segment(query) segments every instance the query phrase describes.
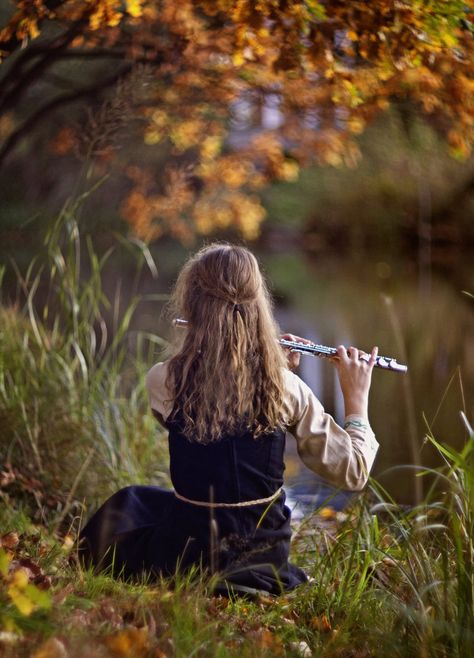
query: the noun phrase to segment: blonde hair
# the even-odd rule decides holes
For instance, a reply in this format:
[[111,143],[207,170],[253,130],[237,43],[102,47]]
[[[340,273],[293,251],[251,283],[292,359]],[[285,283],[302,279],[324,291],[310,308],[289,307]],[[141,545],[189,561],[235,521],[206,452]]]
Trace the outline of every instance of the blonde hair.
[[169,363],[167,385],[172,392],[173,410],[169,420],[179,418],[184,435],[191,440],[204,443],[218,440],[224,434],[249,428],[256,437],[271,431],[282,424],[281,414],[283,398],[283,369],[287,365],[282,351],[277,342],[278,330],[272,314],[270,297],[255,256],[244,247],[225,244],[213,244],[202,249],[185,264],[179,275],[170,304],[171,312],[177,317],[187,319],[188,325],[181,348]]

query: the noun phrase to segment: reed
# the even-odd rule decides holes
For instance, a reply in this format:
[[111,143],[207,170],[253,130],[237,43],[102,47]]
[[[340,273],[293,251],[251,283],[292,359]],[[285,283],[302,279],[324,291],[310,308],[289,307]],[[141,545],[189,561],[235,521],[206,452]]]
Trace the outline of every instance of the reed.
[[[119,283],[112,299],[107,297],[103,287],[103,271],[114,250],[120,247],[120,243],[101,256],[96,252],[91,238],[80,235],[76,215],[84,197],[75,202],[68,203],[46,236],[43,251],[23,273],[13,264],[17,279],[17,295],[13,303],[0,306],[0,459],[10,484],[5,491],[29,501],[37,517],[47,515],[48,522],[61,522],[71,513],[79,513],[77,502],[87,495],[88,501],[97,501],[120,486],[132,482],[166,482],[167,478],[163,450],[160,446],[156,424],[149,413],[144,381],[145,370],[156,358],[153,353],[159,338],[153,342],[130,328],[140,298],[136,295],[128,302],[122,299]],[[137,269],[146,265],[156,272],[156,267],[145,245],[136,242],[126,245],[136,251]]]

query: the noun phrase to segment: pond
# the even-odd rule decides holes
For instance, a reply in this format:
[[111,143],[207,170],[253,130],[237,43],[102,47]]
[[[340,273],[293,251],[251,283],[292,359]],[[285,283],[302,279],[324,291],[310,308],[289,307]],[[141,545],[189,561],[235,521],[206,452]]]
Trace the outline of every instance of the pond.
[[[301,253],[288,251],[262,257],[265,270],[274,287],[278,304],[276,312],[281,328],[326,345],[354,345],[368,351],[376,344],[381,355],[391,356],[408,365],[408,373],[404,374],[374,369],[370,401],[370,420],[381,447],[372,474],[399,503],[410,504],[421,499],[433,480],[415,475],[417,466],[437,467],[441,462],[439,454],[425,437],[431,431],[437,440],[459,448],[468,436],[460,415],[461,409],[472,422],[474,414],[474,300],[461,290],[473,290],[472,268],[458,261],[449,273],[428,269],[420,271],[417,258],[388,261],[382,258],[362,256],[350,259],[302,257]],[[343,419],[343,402],[334,368],[327,360],[302,355],[299,375],[310,385],[325,407],[340,423]],[[309,498],[313,507],[326,499],[329,493],[301,463],[296,454],[294,442],[290,441],[288,447],[288,483],[293,494]],[[338,506],[340,498],[336,498],[329,504]]]

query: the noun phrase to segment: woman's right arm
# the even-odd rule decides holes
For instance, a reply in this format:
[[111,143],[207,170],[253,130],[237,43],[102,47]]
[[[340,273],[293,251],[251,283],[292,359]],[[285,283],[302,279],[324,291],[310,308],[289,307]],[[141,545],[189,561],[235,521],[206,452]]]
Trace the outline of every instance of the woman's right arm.
[[146,376],[146,386],[148,393],[150,405],[156,418],[164,425],[167,418],[171,412],[172,408],[171,395],[166,385],[167,371],[167,362],[162,362],[154,365],[148,372]]

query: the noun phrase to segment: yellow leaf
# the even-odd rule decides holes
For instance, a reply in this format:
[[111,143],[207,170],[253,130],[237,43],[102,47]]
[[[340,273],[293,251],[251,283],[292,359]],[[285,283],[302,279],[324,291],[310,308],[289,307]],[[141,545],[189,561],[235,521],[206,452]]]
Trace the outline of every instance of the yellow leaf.
[[363,131],[365,127],[365,123],[363,119],[359,117],[351,117],[348,121],[348,126],[350,131],[355,134],[361,134]]
[[1,547],[0,550],[0,574],[7,577],[10,562],[12,558],[10,554],[6,553]]
[[440,35],[441,42],[446,46],[450,48],[455,47],[458,43],[456,36],[449,32],[445,32]]
[[299,173],[299,166],[297,162],[289,160],[286,160],[282,165],[278,172],[280,178],[286,181],[294,181],[298,179]]
[[238,51],[233,54],[233,64],[236,66],[241,66],[244,62],[245,60],[244,55],[242,51]]
[[36,38],[39,34],[40,33],[38,27],[37,21],[35,19],[31,18],[32,19],[29,19],[27,24],[28,26],[28,31],[32,39]]
[[220,137],[214,136],[210,136],[203,139],[200,150],[201,154],[201,157],[206,160],[210,160],[214,158],[219,152],[221,147],[222,141]]
[[342,157],[340,153],[333,151],[329,151],[331,152],[326,153],[324,158],[327,164],[336,167],[340,166],[343,162],[343,161]]
[[29,616],[33,612],[35,605],[22,591],[13,585],[10,585],[7,591],[10,598],[14,604],[21,614],[25,616]]
[[143,10],[142,5],[143,0],[126,0],[126,7],[127,11],[130,15],[134,17],[138,17],[141,16]]
[[27,571],[24,569],[20,568],[13,573],[11,584],[20,589],[24,589],[28,585],[29,579]]
[[144,136],[144,142],[148,145],[152,145],[156,144],[160,142],[163,136],[163,134],[160,130],[152,129],[154,128],[147,130]]

